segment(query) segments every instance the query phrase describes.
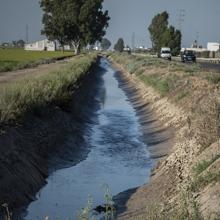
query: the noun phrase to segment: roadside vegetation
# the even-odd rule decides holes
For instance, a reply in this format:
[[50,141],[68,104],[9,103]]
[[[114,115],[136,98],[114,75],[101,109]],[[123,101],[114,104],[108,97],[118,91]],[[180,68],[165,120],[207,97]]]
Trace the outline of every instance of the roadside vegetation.
[[72,62],[59,70],[54,72],[51,72],[45,75],[42,75],[36,78],[31,77],[27,77],[22,80],[15,82],[6,83],[1,85],[0,92],[0,124],[6,123],[13,122],[23,116],[26,112],[33,111],[44,106],[55,103],[57,105],[61,105],[69,100],[71,96],[74,89],[78,87],[78,80],[86,74],[88,73],[92,65],[96,60],[97,55],[83,55],[74,58]]
[[37,65],[49,63],[53,62],[60,58],[68,57],[73,56],[73,52],[66,52],[62,53],[61,51],[56,51],[52,52],[46,51],[26,51],[23,49],[17,49],[11,48],[9,49],[0,49],[0,72],[5,72],[10,71],[27,68],[36,67]]

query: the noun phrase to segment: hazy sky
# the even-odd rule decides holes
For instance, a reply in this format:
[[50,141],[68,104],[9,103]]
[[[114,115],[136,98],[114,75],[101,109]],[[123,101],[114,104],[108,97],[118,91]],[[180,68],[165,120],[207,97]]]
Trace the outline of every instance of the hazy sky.
[[[152,19],[156,14],[165,10],[170,14],[170,23],[179,29],[179,20],[182,19],[183,46],[190,46],[195,39],[198,39],[199,43],[205,46],[208,41],[220,42],[220,27],[219,23],[220,19],[220,0],[104,0],[104,8],[108,10],[111,17],[110,24],[107,33],[107,37],[112,41],[113,45],[119,37],[124,38],[126,44],[131,45],[133,32],[135,35],[135,43],[137,47],[141,45],[149,47],[151,46],[148,30],[147,29],[150,24]],[[41,21],[42,13],[39,4],[39,0],[0,0],[0,42],[22,39],[26,39],[25,29],[27,23],[29,28],[29,41],[33,41],[45,38],[39,34],[42,27]],[[184,13],[179,12],[184,9]]]

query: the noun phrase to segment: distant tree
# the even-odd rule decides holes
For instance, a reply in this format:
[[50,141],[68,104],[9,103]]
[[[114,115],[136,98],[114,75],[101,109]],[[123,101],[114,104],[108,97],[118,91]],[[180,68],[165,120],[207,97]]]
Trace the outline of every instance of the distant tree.
[[108,26],[109,17],[108,15],[108,11],[102,11],[102,6],[103,0],[45,0],[41,0],[40,4],[43,11],[43,20],[44,27],[42,33],[46,35],[50,40],[58,40],[63,47],[67,43],[74,47],[76,55],[79,51],[80,47],[95,43],[97,41],[101,41],[102,37],[105,35],[105,31]]
[[12,43],[13,47],[22,48],[23,48],[25,44],[24,40],[21,39],[17,41],[12,41]]
[[171,52],[173,55],[177,55],[180,51],[181,47],[181,38],[182,36],[180,31],[175,29],[173,26],[168,26],[168,24],[169,14],[165,11],[163,12],[158,14],[153,18],[151,23],[148,29],[149,30],[153,48],[158,54],[159,52],[161,47],[169,47],[171,48]]
[[24,48],[25,44],[25,41],[21,39],[17,41],[17,47]]
[[102,50],[108,50],[110,48],[111,44],[111,43],[107,38],[103,38],[101,42],[101,46]]
[[123,52],[124,48],[124,40],[121,38],[119,38],[117,42],[114,46],[115,51],[119,52]]

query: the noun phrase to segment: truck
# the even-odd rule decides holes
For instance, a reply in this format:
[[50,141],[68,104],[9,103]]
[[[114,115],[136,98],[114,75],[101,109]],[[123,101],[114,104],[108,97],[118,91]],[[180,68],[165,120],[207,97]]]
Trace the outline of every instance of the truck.
[[171,49],[168,47],[162,47],[160,53],[160,57],[164,59],[167,59],[171,61]]

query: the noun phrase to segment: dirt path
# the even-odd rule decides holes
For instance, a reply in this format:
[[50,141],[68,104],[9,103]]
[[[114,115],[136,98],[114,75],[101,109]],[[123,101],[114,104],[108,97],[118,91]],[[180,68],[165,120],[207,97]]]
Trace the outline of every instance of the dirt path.
[[18,80],[22,79],[27,76],[32,76],[37,77],[37,76],[45,74],[49,72],[58,70],[67,63],[71,61],[73,58],[69,59],[67,59],[53,63],[40,65],[34,68],[30,68],[13,71],[7,72],[1,72],[0,75],[0,83],[3,83]]

